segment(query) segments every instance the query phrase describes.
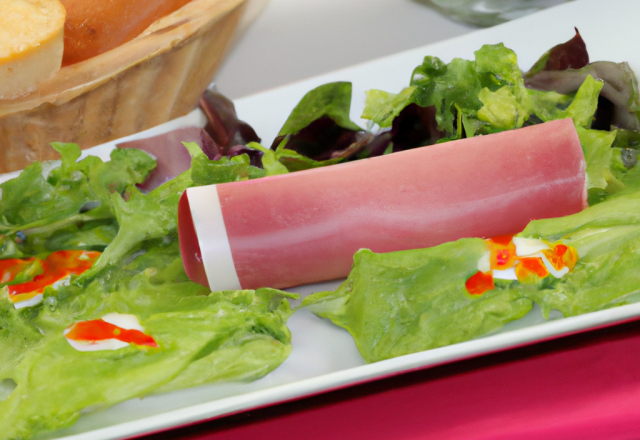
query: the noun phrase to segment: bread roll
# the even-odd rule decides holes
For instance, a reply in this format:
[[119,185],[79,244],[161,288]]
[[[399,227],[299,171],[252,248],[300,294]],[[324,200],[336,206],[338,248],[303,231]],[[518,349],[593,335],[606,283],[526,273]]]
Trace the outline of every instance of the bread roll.
[[117,47],[134,38],[158,19],[175,11],[191,0],[61,0],[67,12],[64,41],[65,48],[63,62],[65,66],[85,60]]

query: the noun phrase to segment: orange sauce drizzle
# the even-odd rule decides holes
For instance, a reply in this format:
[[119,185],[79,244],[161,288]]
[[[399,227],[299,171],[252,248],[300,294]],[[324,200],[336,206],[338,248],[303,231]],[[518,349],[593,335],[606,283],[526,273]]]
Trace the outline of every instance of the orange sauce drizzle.
[[138,330],[132,329],[124,329],[113,324],[105,322],[102,319],[79,322],[73,325],[71,329],[64,337],[77,341],[85,341],[94,343],[100,341],[111,339],[116,339],[123,342],[140,346],[159,347],[152,337]]
[[560,270],[565,267],[569,267],[570,271],[574,267],[577,261],[578,257],[575,248],[566,246],[567,245],[559,244],[552,249],[544,250],[543,253],[547,258],[551,264],[556,270]]
[[491,269],[504,270],[513,266],[516,256],[516,251],[515,246],[512,241],[513,235],[503,235],[490,238],[491,239],[486,240],[490,253],[490,261]]
[[[45,288],[71,275],[79,275],[88,270],[102,253],[94,251],[63,250],[54,252],[41,262],[44,271],[29,281],[24,283],[7,286],[10,300],[15,303],[25,301],[43,293]],[[14,260],[20,262],[29,260],[33,261],[33,258],[24,260]]]
[[515,267],[516,275],[519,281],[533,283],[539,278],[547,277],[549,273],[540,257],[531,257],[529,258],[522,258]]

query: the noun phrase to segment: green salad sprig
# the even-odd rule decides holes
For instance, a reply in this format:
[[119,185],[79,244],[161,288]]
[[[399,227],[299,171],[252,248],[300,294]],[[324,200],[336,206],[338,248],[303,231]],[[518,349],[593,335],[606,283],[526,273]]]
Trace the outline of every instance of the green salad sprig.
[[[16,178],[1,185],[3,197],[0,201],[3,258],[36,255],[41,257],[56,250],[69,249],[104,251],[93,267],[64,286],[45,288],[43,303],[17,310],[2,291],[0,305],[0,381],[6,391],[0,394],[0,439],[29,438],[38,433],[70,426],[85,412],[105,408],[131,398],[219,381],[250,381],[263,376],[281,364],[291,352],[291,335],[285,323],[292,312],[288,302],[297,295],[270,289],[214,292],[187,279],[181,260],[177,232],[177,206],[180,195],[190,186],[235,181],[264,176],[263,170],[250,166],[246,155],[214,161],[207,158],[196,144],[186,145],[192,156],[191,169],[144,195],[136,187],[156,165],[147,153],[131,149],[114,150],[108,163],[91,156],[79,161],[80,151],[75,144],[58,144],[53,145],[62,155],[61,165],[43,176],[43,164],[34,163]],[[98,319],[113,312],[136,315],[147,334],[153,337],[159,347],[131,346],[117,350],[78,352],[65,339],[63,331],[76,322]],[[22,282],[43,270],[36,265],[27,267],[12,283]]]

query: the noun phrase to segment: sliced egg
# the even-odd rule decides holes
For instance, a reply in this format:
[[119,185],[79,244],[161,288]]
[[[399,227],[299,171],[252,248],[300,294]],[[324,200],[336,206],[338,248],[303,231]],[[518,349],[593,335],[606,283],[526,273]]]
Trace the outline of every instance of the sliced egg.
[[31,298],[13,303],[15,308],[19,309],[27,307],[32,307],[42,302],[43,298],[43,294],[37,294]]
[[544,241],[537,239],[526,238],[518,237],[514,237],[513,242],[516,248],[516,256],[520,257],[531,256],[540,252],[551,248]]

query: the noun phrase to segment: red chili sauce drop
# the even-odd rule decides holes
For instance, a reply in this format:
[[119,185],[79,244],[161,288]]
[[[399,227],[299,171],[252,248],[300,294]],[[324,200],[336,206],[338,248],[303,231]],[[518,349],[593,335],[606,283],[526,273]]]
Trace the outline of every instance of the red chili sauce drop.
[[99,319],[97,320],[85,321],[74,324],[70,331],[64,337],[77,341],[83,341],[94,342],[111,339],[116,339],[123,342],[133,344],[140,346],[159,347],[152,337],[138,330],[127,330]]
[[14,280],[17,275],[28,266],[35,261],[35,256],[30,258],[22,259],[10,259],[0,260],[0,284],[8,283]]
[[467,291],[472,295],[480,295],[495,288],[493,278],[491,272],[485,273],[478,271],[467,280],[465,284]]
[[[24,294],[38,294],[43,293],[45,288],[61,280],[70,275],[79,275],[88,270],[102,253],[93,251],[64,250],[54,252],[47,257],[42,263],[43,273],[37,275],[30,281],[24,283],[8,286],[9,295],[13,297]],[[27,261],[25,260],[16,260],[19,261]],[[33,261],[33,258],[29,260]]]

